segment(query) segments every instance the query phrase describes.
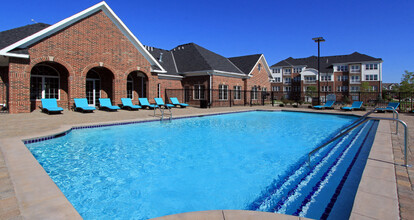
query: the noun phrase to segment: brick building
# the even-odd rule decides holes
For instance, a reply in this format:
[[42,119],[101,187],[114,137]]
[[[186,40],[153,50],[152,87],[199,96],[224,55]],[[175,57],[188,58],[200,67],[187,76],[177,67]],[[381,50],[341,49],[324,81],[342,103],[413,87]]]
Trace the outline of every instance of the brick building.
[[[322,94],[321,99],[325,101],[325,94],[334,93],[339,100],[344,96],[348,96],[355,100],[358,98],[351,93],[361,92],[364,85],[368,92],[373,92],[380,93],[382,89],[382,59],[373,57],[356,52],[347,55],[320,57],[320,76],[319,87]],[[311,90],[318,91],[318,58],[315,56],[305,58],[299,58],[295,59],[290,57],[271,66],[273,79],[272,84],[272,90],[283,92],[286,97],[303,97],[305,101],[309,101],[310,97],[306,97],[306,91]]]
[[[181,89],[190,88],[194,91],[199,91],[204,88],[217,89],[222,90],[219,95],[224,101],[231,89],[266,89],[271,87],[269,81],[271,74],[263,55],[246,56],[249,61],[256,59],[255,63],[246,68],[243,64],[237,64],[237,60],[243,59],[243,57],[227,59],[195,44],[181,45],[170,51],[145,47],[141,43],[110,8],[104,1],[53,25],[39,23],[6,31],[0,32],[0,83],[4,92],[0,93],[0,101],[7,105],[10,113],[30,112],[38,108],[41,98],[57,98],[59,106],[66,108],[73,106],[73,98],[87,98],[90,105],[97,105],[100,97],[110,97],[114,104],[119,104],[122,97],[131,97],[136,104],[138,97],[147,97],[151,100],[155,97],[163,97],[166,89]],[[193,93],[186,98],[200,99],[200,94]]]
[[151,47],[146,47],[150,52],[166,70],[168,75],[175,75],[181,77],[182,88],[175,92],[171,90],[172,96],[176,96],[189,103],[196,103],[200,100],[217,100],[217,102],[211,102],[210,105],[215,106],[228,106],[228,101],[232,101],[232,105],[244,104],[246,99],[259,100],[259,91],[270,91],[270,85],[271,73],[265,58],[263,54],[250,55],[246,56],[226,58],[194,43],[179,45],[171,50],[167,50]]

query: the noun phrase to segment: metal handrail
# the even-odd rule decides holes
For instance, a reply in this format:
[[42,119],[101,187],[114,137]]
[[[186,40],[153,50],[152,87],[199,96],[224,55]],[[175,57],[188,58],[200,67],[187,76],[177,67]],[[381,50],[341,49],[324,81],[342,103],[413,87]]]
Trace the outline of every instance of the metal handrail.
[[[339,133],[342,133],[343,130],[351,126],[361,120],[366,118],[371,114],[378,110],[382,110],[385,108],[381,108],[377,107],[373,109],[362,116],[346,127],[342,129]],[[391,107],[393,111],[393,119],[399,119],[399,114],[395,109],[394,107]],[[396,129],[396,134],[398,134],[398,124],[397,122]],[[395,118],[395,113],[398,116],[396,117]]]
[[349,127],[345,130],[323,144],[319,146],[313,150],[309,153],[308,154],[308,164],[310,167],[310,160],[311,156],[322,148],[326,146],[336,140],[348,133],[350,132],[357,127],[370,120],[389,120],[398,122],[404,125],[404,166],[408,167],[412,166],[407,164],[407,155],[408,135],[408,129],[407,124],[403,121],[399,119],[391,118],[371,117],[366,117],[365,119],[360,121],[352,126]]
[[164,110],[167,109],[169,110],[170,114],[169,120],[173,119],[172,118],[172,114],[171,109],[167,106],[165,105],[163,109],[162,107],[162,111],[160,107],[159,108],[161,112],[161,121],[163,121],[164,115]]

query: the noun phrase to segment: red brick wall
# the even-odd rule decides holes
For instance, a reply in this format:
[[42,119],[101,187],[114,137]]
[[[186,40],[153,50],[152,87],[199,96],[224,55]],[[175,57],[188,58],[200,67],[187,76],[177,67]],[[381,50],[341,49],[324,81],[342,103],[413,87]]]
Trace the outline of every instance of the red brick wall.
[[[213,91],[211,95],[212,96],[212,100],[214,100],[213,107],[228,106],[230,105],[230,98],[233,99],[233,93],[229,91],[228,94],[228,99],[226,100],[219,100],[219,85],[228,85],[228,90],[232,90],[234,89],[234,86],[241,86],[241,90],[245,90],[245,84],[244,79],[231,77],[221,76],[214,75],[213,77],[212,75],[212,87]],[[243,99],[239,100],[234,100],[235,104],[240,104],[244,101],[244,97],[241,98]],[[243,92],[242,91],[242,96],[243,96]]]
[[[260,59],[260,60],[253,69],[252,73],[252,77],[246,80],[245,88],[250,91],[252,87],[256,85],[256,86],[260,86],[260,88],[267,88],[267,91],[271,91],[270,81],[269,80],[269,76],[266,70],[266,66],[264,61],[262,60],[264,59]],[[259,72],[258,68],[258,64],[260,63],[261,65],[261,69]]]
[[[86,73],[94,67],[105,67],[112,74],[106,74],[109,78],[113,77],[113,84],[102,85],[106,90],[113,94],[102,95],[112,97],[113,104],[120,104],[120,98],[126,96],[126,85],[127,75],[131,72],[138,69],[149,76],[149,88],[157,84],[158,78],[157,76],[150,75],[150,64],[130,42],[109,18],[101,11],[100,11],[52,35],[29,48],[30,61],[22,59],[10,59],[10,64],[9,79],[11,88],[10,95],[11,104],[10,109],[10,113],[26,112],[30,112],[30,70],[37,64],[46,61],[54,62],[64,66],[68,72],[67,83],[61,77],[61,90],[67,87],[67,96],[63,95],[59,104],[65,107],[69,106],[73,104],[73,98],[81,97],[85,97]],[[154,91],[150,90],[148,94],[150,99],[154,97]],[[34,105],[38,105],[32,103],[32,110]]]
[[[166,94],[165,90],[168,89],[183,89],[182,83],[180,79],[158,79],[157,82],[161,84],[161,96],[163,99],[165,103],[171,103],[169,99],[169,98],[173,97],[177,97],[182,103],[184,98],[177,95],[183,94],[181,92],[176,95],[169,97],[166,96]],[[156,97],[157,91],[158,86],[154,86],[154,87],[150,89],[155,90],[155,96],[153,97]]]
[[26,112],[30,112],[31,107],[30,98],[30,68],[26,68],[30,65],[29,60],[25,59],[15,58],[10,58],[9,63],[9,112],[12,113]]

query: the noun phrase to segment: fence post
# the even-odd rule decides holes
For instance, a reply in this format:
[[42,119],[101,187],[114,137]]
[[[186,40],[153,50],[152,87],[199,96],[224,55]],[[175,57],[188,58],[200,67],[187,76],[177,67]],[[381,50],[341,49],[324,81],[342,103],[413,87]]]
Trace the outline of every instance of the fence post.
[[246,94],[246,90],[244,90],[244,106],[246,106],[247,98]]
[[169,89],[165,89],[165,97],[164,95],[165,99],[165,103],[167,103],[168,105],[169,101],[168,103],[167,90]]
[[[398,92],[398,102],[401,103],[401,92]],[[401,104],[400,103],[400,105],[401,105]]]
[[229,97],[229,103],[230,107],[232,107],[232,103],[231,100],[232,96],[232,92],[231,91],[233,90],[228,90],[230,91],[229,95],[228,99]]
[[272,107],[274,107],[274,100],[273,102],[274,98],[274,91],[271,91],[271,99]]

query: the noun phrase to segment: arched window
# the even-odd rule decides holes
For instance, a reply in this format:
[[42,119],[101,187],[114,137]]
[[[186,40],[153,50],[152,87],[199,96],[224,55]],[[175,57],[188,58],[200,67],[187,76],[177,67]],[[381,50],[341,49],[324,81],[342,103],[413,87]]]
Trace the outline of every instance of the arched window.
[[44,98],[54,98],[59,99],[59,74],[57,70],[50,66],[46,65],[39,64],[34,67],[31,72],[30,91],[30,96],[31,100],[36,100]]
[[131,74],[129,74],[127,78],[127,98],[129,98],[133,99],[133,80]]

